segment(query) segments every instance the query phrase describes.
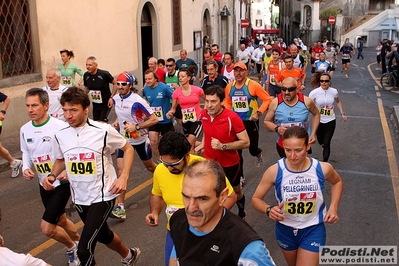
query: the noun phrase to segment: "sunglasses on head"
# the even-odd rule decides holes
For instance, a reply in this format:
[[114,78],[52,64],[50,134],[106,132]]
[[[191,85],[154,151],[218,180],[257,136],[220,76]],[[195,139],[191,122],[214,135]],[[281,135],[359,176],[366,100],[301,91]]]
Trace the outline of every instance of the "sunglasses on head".
[[166,167],[170,167],[174,168],[181,163],[184,158],[185,158],[184,156],[178,161],[173,163],[169,163],[165,162],[162,160],[162,156],[160,156],[160,160],[162,164]]
[[326,83],[330,82],[330,80],[320,80],[320,83]]
[[116,85],[119,86],[125,86],[130,83],[128,82],[116,82]]
[[289,90],[287,91],[292,92],[295,90],[296,90],[297,87],[281,87],[281,91],[285,92],[285,91]]

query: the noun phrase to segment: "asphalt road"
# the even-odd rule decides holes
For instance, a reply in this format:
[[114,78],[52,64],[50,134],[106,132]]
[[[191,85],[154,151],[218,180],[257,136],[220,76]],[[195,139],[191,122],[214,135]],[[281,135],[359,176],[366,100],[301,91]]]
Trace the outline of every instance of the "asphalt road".
[[[340,222],[334,225],[327,225],[327,245],[398,245],[399,241],[397,204],[398,190],[398,181],[397,158],[399,149],[397,131],[394,127],[393,108],[397,103],[399,96],[394,92],[381,91],[373,78],[381,76],[376,69],[374,48],[366,48],[364,52],[365,60],[353,59],[349,79],[344,79],[344,75],[337,70],[333,77],[332,87],[338,89],[348,121],[344,123],[341,118],[337,118],[337,126],[333,140],[330,161],[344,181],[344,191],[339,208]],[[39,196],[39,186],[36,180],[26,181],[21,177],[13,180],[9,177],[10,171],[0,173],[0,207],[2,211],[2,220],[0,230],[8,247],[17,252],[30,252],[45,260],[52,265],[66,265],[65,248],[59,243],[54,244],[41,234],[39,226],[43,209]],[[140,247],[143,253],[138,265],[163,265],[165,232],[165,216],[158,228],[150,228],[145,224],[144,217],[149,211],[148,204],[151,186],[151,174],[147,172],[136,155],[129,183],[130,194],[126,201],[127,220],[123,222],[109,218],[109,223],[114,231],[119,234],[127,245]],[[279,158],[275,149],[275,134],[261,127],[260,146],[263,150],[264,164],[259,168],[255,167],[254,160],[247,151],[244,152],[246,184],[244,190],[247,200],[247,221],[263,238],[277,265],[286,265],[280,250],[275,241],[274,234],[274,223],[264,215],[257,212],[250,206],[250,199],[265,170]],[[95,254],[98,265],[119,265],[120,256],[98,243]],[[67,210],[67,214],[77,225],[82,226],[71,203]],[[322,150],[318,144],[312,146],[314,157],[320,159]],[[267,202],[276,203],[272,192],[266,198]],[[328,207],[330,194],[328,184],[325,193]],[[310,92],[309,77],[307,79],[305,94]],[[238,212],[235,206],[233,211]]]

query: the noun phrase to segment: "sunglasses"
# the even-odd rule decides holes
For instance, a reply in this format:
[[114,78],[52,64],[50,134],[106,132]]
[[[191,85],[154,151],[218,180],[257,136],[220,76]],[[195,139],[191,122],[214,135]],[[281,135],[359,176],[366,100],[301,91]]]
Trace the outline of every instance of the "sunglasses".
[[119,86],[125,86],[130,83],[128,82],[116,82],[116,85]]
[[273,49],[271,47],[270,49],[266,49],[266,51],[269,51]]
[[297,87],[281,87],[281,91],[285,92],[286,91],[288,90],[288,92],[292,92],[296,90]]
[[330,82],[330,80],[320,80],[320,83],[326,83]]
[[185,157],[183,156],[179,161],[172,163],[168,163],[163,161],[161,156],[160,155],[160,160],[162,164],[166,167],[170,167],[174,168],[180,164],[183,160]]
[[167,67],[173,67],[173,65],[164,65]]

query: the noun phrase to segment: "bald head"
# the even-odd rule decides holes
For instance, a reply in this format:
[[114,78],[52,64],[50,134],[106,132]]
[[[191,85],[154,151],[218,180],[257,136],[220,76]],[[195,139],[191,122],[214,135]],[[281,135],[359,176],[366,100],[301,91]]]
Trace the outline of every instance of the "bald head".
[[149,69],[154,70],[152,71],[156,71],[156,70],[158,66],[158,62],[156,58],[154,57],[152,57],[148,59],[148,65]]
[[292,77],[289,77],[285,78],[282,82],[282,86],[285,87],[297,87],[297,80],[294,78]]

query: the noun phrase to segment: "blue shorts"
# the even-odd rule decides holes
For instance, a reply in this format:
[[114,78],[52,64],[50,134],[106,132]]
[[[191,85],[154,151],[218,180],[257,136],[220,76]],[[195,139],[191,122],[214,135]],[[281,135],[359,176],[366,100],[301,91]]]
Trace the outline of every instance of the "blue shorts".
[[[142,143],[137,145],[132,145],[142,161],[146,161],[152,158],[152,153],[151,146],[148,140],[148,144],[146,140],[145,142]],[[116,154],[116,158],[123,158],[124,153],[121,149],[117,149]]]
[[281,249],[289,251],[294,250],[301,248],[308,251],[315,252],[319,252],[319,247],[325,245],[326,241],[326,231],[324,223],[312,226],[302,229],[295,229],[291,227],[282,224],[276,221],[276,226],[275,233],[277,242]]

